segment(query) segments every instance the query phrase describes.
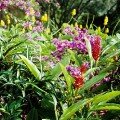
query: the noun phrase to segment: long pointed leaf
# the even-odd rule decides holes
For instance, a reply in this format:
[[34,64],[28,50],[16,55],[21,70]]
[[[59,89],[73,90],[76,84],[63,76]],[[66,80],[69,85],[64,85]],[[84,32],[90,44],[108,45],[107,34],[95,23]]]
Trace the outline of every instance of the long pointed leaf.
[[23,55],[19,55],[28,68],[33,75],[34,75],[36,79],[40,80],[41,79],[41,75],[39,70],[37,68],[35,64],[33,63],[28,59],[24,56]]
[[93,99],[93,104],[97,104],[101,102],[106,102],[114,98],[119,95],[120,95],[120,91],[111,91],[113,92],[109,92],[105,94],[95,96]]
[[61,114],[60,120],[69,120],[67,119],[72,118],[70,117],[74,115],[76,111],[81,110],[84,106],[85,105],[88,103],[89,103],[93,100],[91,99],[83,99],[85,100],[81,100],[76,103],[72,105],[66,110],[65,111],[62,115]]
[[95,76],[86,82],[84,86],[83,84],[83,86],[80,90],[79,92],[82,93],[83,91],[88,89],[98,82],[102,80],[106,75],[107,77],[107,73],[102,73],[99,75]]

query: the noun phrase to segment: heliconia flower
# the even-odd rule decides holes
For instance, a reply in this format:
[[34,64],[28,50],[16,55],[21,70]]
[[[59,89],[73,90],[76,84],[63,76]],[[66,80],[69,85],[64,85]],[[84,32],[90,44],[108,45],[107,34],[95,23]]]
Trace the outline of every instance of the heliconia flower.
[[74,83],[75,90],[76,89],[78,89],[83,86],[84,82],[84,78],[81,74],[80,76],[76,77]]
[[93,40],[91,42],[92,51],[92,55],[95,61],[97,61],[99,59],[101,51],[101,38],[98,36],[94,36]]

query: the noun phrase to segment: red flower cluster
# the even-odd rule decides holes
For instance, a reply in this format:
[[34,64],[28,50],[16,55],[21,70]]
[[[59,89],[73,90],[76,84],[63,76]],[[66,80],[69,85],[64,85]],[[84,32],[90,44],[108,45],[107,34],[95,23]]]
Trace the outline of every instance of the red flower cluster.
[[92,55],[95,61],[97,61],[99,59],[101,51],[101,38],[97,36],[94,37],[94,42],[93,40],[91,45],[92,47]]
[[74,85],[75,89],[78,89],[83,86],[84,82],[84,78],[83,74],[87,71],[88,67],[89,66],[85,63],[81,65],[80,69],[79,69],[81,74],[80,75],[75,77]]
[[84,78],[81,74],[79,77],[78,75],[75,79],[74,84],[75,89],[78,89],[83,86],[84,82]]

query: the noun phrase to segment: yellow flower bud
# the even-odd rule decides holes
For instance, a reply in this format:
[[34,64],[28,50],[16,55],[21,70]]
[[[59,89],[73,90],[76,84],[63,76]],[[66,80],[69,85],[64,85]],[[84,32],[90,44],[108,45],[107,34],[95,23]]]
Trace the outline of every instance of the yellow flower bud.
[[25,29],[23,27],[22,32],[23,33],[25,33]]
[[105,31],[106,34],[109,33],[109,28],[106,28]]
[[50,28],[47,28],[46,31],[47,34],[51,33],[50,32]]
[[35,13],[34,9],[32,8],[30,8],[30,15],[34,15]]
[[41,18],[42,23],[43,22],[47,22],[48,20],[48,15],[45,13]]
[[78,27],[78,23],[76,21],[75,23],[75,27]]
[[99,32],[101,32],[101,27],[98,27],[97,30]]
[[29,30],[32,30],[32,26],[30,24],[29,26]]
[[32,21],[35,22],[36,20],[34,16],[32,16]]
[[83,28],[81,24],[80,24],[79,28],[80,27],[81,30]]
[[5,18],[10,19],[10,16],[8,15],[5,16],[7,17]]
[[5,23],[2,19],[0,22],[0,26],[4,27],[5,25]]
[[72,16],[75,16],[76,14],[76,9],[73,9],[71,13]]
[[11,23],[9,18],[7,21],[8,26],[10,23]]
[[108,18],[109,17],[105,16],[104,21],[104,25],[107,25],[108,23]]

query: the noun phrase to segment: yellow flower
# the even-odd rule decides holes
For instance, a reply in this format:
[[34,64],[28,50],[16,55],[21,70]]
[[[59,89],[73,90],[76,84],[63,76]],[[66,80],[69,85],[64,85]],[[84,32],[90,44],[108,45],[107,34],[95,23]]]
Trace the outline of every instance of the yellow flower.
[[50,28],[47,28],[46,31],[47,34],[51,33],[50,32]]
[[25,29],[23,27],[22,32],[23,33],[25,33]]
[[71,13],[72,16],[75,16],[76,14],[76,9],[73,9]]
[[35,13],[34,9],[32,8],[30,8],[30,15],[34,15]]
[[80,27],[81,30],[83,28],[81,24],[80,24],[79,28]]
[[101,32],[101,27],[98,27],[97,30],[99,32]]
[[2,19],[0,22],[0,26],[4,27],[5,25],[5,23]]
[[109,28],[106,28],[105,31],[106,34],[109,33]]
[[29,26],[29,30],[32,30],[32,26],[30,24]]
[[7,17],[5,18],[10,19],[10,16],[8,15],[5,16]]
[[32,21],[35,22],[36,21],[35,16],[32,16]]
[[41,18],[42,23],[43,22],[47,22],[48,20],[48,15],[45,13]]
[[11,22],[10,19],[8,19],[7,22],[8,26]]
[[75,27],[78,27],[78,23],[76,21],[75,23]]
[[107,25],[108,23],[108,18],[109,17],[105,16],[104,21],[104,25]]

